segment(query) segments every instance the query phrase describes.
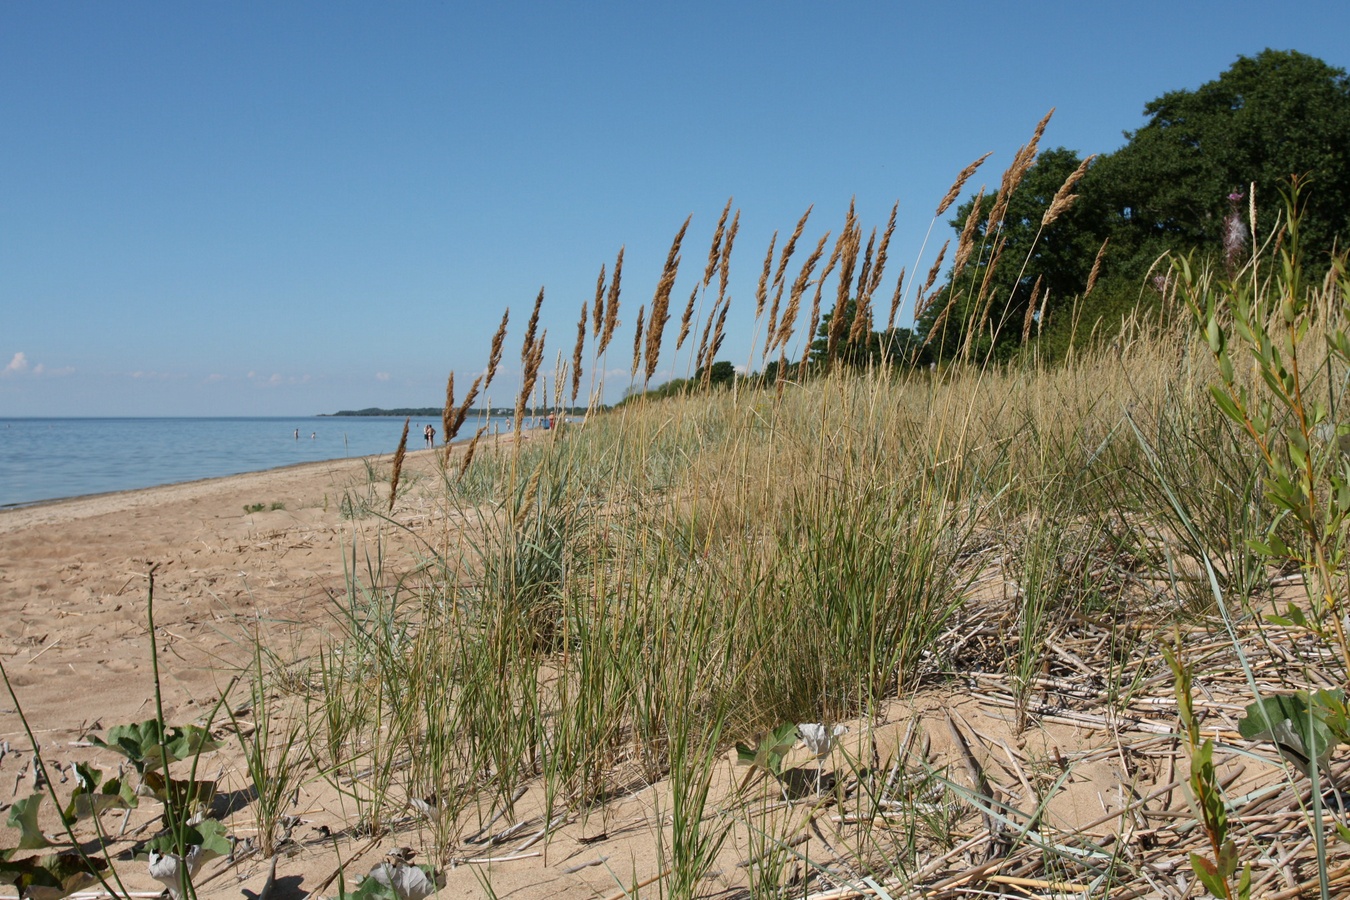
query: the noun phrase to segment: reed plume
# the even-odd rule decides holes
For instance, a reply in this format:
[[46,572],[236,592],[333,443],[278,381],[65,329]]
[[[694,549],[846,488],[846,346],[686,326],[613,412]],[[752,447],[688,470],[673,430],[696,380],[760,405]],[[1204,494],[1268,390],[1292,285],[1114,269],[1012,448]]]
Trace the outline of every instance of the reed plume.
[[1011,197],[1036,159],[1039,141],[1055,109],[1052,108],[1038,124],[1030,141],[1018,150],[1012,162],[1003,174],[1000,189],[990,213],[986,228],[986,233],[991,233],[1002,224]]
[[596,351],[598,355],[603,355],[607,348],[619,323],[618,316],[621,274],[625,248],[621,246],[617,256],[609,287],[605,313],[605,322],[602,336]]
[[450,447],[451,434],[450,432],[451,426],[455,424],[455,372],[451,372],[450,378],[445,379],[445,407],[440,412],[440,432],[445,438],[445,447]]
[[823,248],[831,235],[827,231],[819,240],[817,245],[804,264],[793,284],[789,294],[789,302],[775,336],[774,345],[785,349],[787,343],[790,339],[799,311],[801,299],[810,281],[811,275],[823,254]]
[[[851,226],[847,232],[847,237],[840,256],[840,268],[836,300],[828,334],[826,356],[827,361],[832,361],[835,357],[839,342],[844,335],[845,319],[854,270],[861,241],[861,226]],[[849,219],[851,220],[853,211],[851,206]]]
[[490,351],[490,356],[485,376],[484,391],[488,388],[498,369],[500,363],[509,315],[509,306],[504,313],[499,327],[492,340]]
[[388,510],[392,514],[395,502],[406,450],[407,441],[409,430],[410,418],[406,418],[399,443],[393,459]]
[[1060,187],[1043,215],[1041,226],[1045,227],[1051,224],[1061,215],[1069,209],[1079,197],[1072,192],[1085,173],[1090,163],[1095,158],[1095,154],[1086,157]]
[[740,210],[737,209],[727,233],[722,249],[720,265],[718,304],[722,303],[726,296],[729,276],[729,262],[733,245],[739,229]]
[[887,327],[888,332],[894,328],[895,321],[902,301],[902,291],[906,273],[906,269],[902,267],[891,301],[889,311]]
[[860,304],[866,299],[867,287],[870,283],[874,249],[876,240],[876,230],[874,226],[863,255],[862,264],[859,271],[855,295]]
[[766,305],[768,282],[772,267],[773,256],[778,232],[774,230],[764,261],[761,275],[756,291],[755,321],[759,320],[763,314]]
[[544,296],[544,289],[542,286],[535,302],[532,313],[528,321],[522,347],[521,357],[522,365],[527,364],[530,356],[533,351],[540,310]]
[[1096,284],[1101,270],[1102,263],[1109,241],[1109,236],[1102,243],[1095,257],[1088,277],[1084,296],[1090,295]]
[[572,376],[571,405],[574,405],[579,394],[580,382],[582,375],[582,357],[588,320],[588,305],[583,300],[578,328],[577,339],[574,349],[572,361]]
[[547,330],[522,353],[524,364],[521,387],[517,398],[514,419],[514,432],[517,439],[515,445],[517,452],[520,447],[519,437],[523,423],[524,411],[534,389],[537,379],[547,332]]
[[850,344],[859,344],[865,335],[871,331],[870,327],[872,319],[870,301],[864,297],[855,301],[855,311],[849,332],[848,339]]
[[974,248],[975,229],[980,219],[979,213],[984,193],[983,185],[973,202],[971,209],[960,233],[952,271],[948,283],[955,285],[956,280],[966,266]]
[[713,364],[725,338],[724,327],[730,304],[729,300],[722,308],[719,314],[708,351],[706,363],[704,367],[704,377],[705,383],[709,383],[711,379],[711,369]]
[[782,249],[778,266],[775,273],[773,282],[774,286],[781,284],[787,265],[795,250],[796,244],[803,232],[804,227],[814,208],[814,204],[811,204],[800,218],[789,239]]
[[676,345],[676,351],[679,350],[689,334],[699,289],[699,285],[695,284],[690,296],[681,320],[679,332]]
[[602,263],[597,282],[593,305],[594,322],[593,327],[593,337],[598,338],[601,332],[604,310],[604,293],[606,285],[606,266]]
[[706,320],[699,346],[695,354],[694,359],[698,361],[698,366],[702,366],[706,355],[711,333],[720,307],[720,303],[715,303]]
[[710,283],[721,257],[721,244],[724,236],[726,224],[733,198],[729,197],[718,221],[710,248],[704,275],[702,281],[702,286],[706,289]]
[[525,490],[513,521],[514,528],[519,530],[532,507],[537,503],[541,475],[543,466],[537,464],[531,477],[527,483]]
[[646,361],[644,384],[650,382],[658,364],[665,327],[670,317],[668,313],[670,297],[681,260],[680,247],[692,217],[690,214],[679,230],[673,241],[654,296],[647,328]]
[[461,461],[461,464],[458,471],[458,478],[462,479],[472,463],[480,439],[487,429],[487,425],[479,426],[479,428],[470,442]]
[[939,253],[928,273],[924,284],[921,289],[921,293],[926,293],[934,284],[939,273],[947,250],[951,240],[946,240],[940,249]]
[[978,169],[987,158],[992,155],[992,151],[986,153],[960,171],[956,179],[938,206],[934,214],[934,218],[940,217],[958,197],[965,183]]
[[870,281],[866,288],[867,296],[871,297],[880,285],[882,276],[888,257],[888,248],[895,229],[898,210],[898,201],[896,201],[891,211],[886,228],[883,234],[882,239],[877,251]]
[[645,310],[645,305],[641,305],[638,312],[634,338],[632,366],[631,370],[630,377],[635,378],[640,366]]
[[1021,341],[1024,345],[1029,338],[1031,326],[1033,322],[1042,285],[1042,276],[1038,275],[1033,287],[1032,293],[1028,302],[1022,327]]
[[825,268],[816,282],[816,289],[814,293],[805,350],[802,361],[804,367],[808,361],[812,343],[820,322],[820,317],[823,287],[825,283],[841,256],[842,248],[847,241],[851,219],[846,217],[845,227],[836,241],[830,257]]
[[458,434],[467,418],[469,412],[479,393],[482,376],[476,377],[464,399],[455,412],[454,418],[450,423],[446,432],[447,454],[449,442]]

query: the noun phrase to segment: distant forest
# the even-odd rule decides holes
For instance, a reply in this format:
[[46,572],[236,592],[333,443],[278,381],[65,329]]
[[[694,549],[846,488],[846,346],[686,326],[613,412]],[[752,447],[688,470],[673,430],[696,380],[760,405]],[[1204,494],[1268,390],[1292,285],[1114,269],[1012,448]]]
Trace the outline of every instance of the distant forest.
[[[318,414],[325,417],[421,417],[425,418],[440,417],[443,412],[443,407],[422,407],[418,408],[368,408],[357,410],[344,410],[330,414]],[[471,408],[468,412],[468,417],[479,417],[485,415],[499,417],[512,417],[515,413],[514,407],[498,407],[487,409]],[[567,415],[584,415],[587,411],[587,407],[568,407],[560,411]],[[536,415],[535,411],[527,409],[527,414]]]

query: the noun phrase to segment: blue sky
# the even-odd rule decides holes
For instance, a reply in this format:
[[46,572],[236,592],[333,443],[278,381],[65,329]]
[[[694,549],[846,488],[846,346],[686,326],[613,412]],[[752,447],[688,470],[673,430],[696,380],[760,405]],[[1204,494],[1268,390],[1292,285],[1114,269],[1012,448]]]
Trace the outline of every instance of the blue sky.
[[[559,349],[570,358],[580,305],[592,296],[597,272],[626,244],[620,332],[610,352],[607,400],[625,389],[637,305],[649,302],[674,232],[693,213],[675,298],[682,308],[728,195],[743,215],[732,263],[730,332],[722,356],[743,364],[749,353],[755,281],[772,231],[789,232],[806,206],[816,204],[802,244],[839,227],[853,195],[865,229],[883,227],[892,203],[901,202],[885,293],[901,265],[926,270],[950,229],[940,221],[918,260],[935,206],[960,168],[988,150],[995,154],[968,187],[992,183],[1050,106],[1058,108],[1041,146],[1109,153],[1156,95],[1213,80],[1241,54],[1291,48],[1350,67],[1350,21],[1341,2],[1175,3],[470,3],[0,4],[0,415],[297,415],[368,406],[437,405],[451,369],[462,386],[485,365],[490,337],[507,305],[513,321],[493,403],[512,403],[524,318],[542,285],[549,366]],[[672,371],[669,340],[657,381],[686,371],[684,352]]]

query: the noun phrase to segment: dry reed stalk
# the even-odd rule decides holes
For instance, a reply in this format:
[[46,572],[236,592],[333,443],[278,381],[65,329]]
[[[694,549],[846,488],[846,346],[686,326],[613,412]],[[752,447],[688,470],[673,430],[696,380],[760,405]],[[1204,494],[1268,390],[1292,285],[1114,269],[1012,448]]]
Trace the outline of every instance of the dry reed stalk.
[[402,466],[404,461],[409,430],[410,418],[406,418],[399,443],[393,459],[388,509],[391,514],[396,500],[397,490],[400,479]]
[[1088,277],[1084,295],[1085,297],[1091,293],[1095,286],[1099,277],[1104,256],[1109,241],[1109,237],[1103,241],[1096,255]]
[[514,432],[516,436],[515,447],[518,453],[520,446],[519,436],[522,428],[524,411],[534,389],[542,359],[542,354],[547,332],[546,331],[521,355],[525,361],[523,371],[521,388],[517,398],[514,419]]
[[[844,314],[846,310],[852,283],[853,272],[861,242],[861,227],[854,225],[848,229],[847,238],[840,257],[840,268],[835,306],[832,314],[828,336],[826,357],[827,361],[833,361],[840,340],[844,335]],[[852,205],[849,218],[852,219]]]
[[535,302],[532,313],[528,321],[522,347],[521,357],[522,365],[527,364],[530,356],[533,351],[540,310],[544,296],[544,289],[542,286]]
[[1031,326],[1033,322],[1039,296],[1042,286],[1042,276],[1038,274],[1030,299],[1029,299],[1022,327],[1021,341],[1024,345],[1029,338]]
[[556,411],[562,407],[562,401],[564,393],[564,385],[566,381],[566,368],[561,351],[559,351],[555,363],[554,390],[554,396],[552,409]]
[[725,338],[724,327],[730,303],[728,301],[720,311],[708,350],[706,362],[704,366],[704,384],[710,383],[712,366]]
[[574,405],[579,394],[580,383],[582,375],[582,360],[588,320],[588,305],[584,300],[581,307],[581,313],[578,328],[577,338],[572,359],[572,371],[571,404]]
[[800,308],[800,301],[809,282],[811,274],[823,254],[823,248],[831,235],[827,231],[819,240],[817,245],[804,264],[793,284],[789,296],[789,302],[772,343],[776,346],[784,348],[791,337]]
[[978,169],[987,158],[992,154],[992,150],[983,155],[959,172],[956,179],[938,206],[934,214],[934,218],[940,217],[958,197],[965,183]]
[[638,312],[634,338],[632,366],[630,376],[635,378],[640,366],[645,310],[645,305],[641,305]]
[[605,313],[605,322],[602,336],[596,351],[597,355],[603,355],[607,348],[619,323],[618,316],[621,275],[625,247],[621,246],[617,256],[609,287]]
[[[949,317],[959,295],[956,291],[952,290],[948,300],[930,328],[925,338],[925,345],[929,344],[941,330]],[[926,311],[926,305],[916,305],[915,317],[917,321]],[[921,296],[917,299],[922,300]]]
[[681,260],[679,250],[692,217],[692,213],[680,228],[672,244],[655,293],[647,326],[646,365],[644,383],[649,383],[655,372],[658,363],[665,327],[670,317],[668,313],[670,297]]
[[1041,300],[1041,305],[1038,313],[1037,322],[1037,334],[1039,335],[1046,322],[1046,310],[1051,291],[1048,288]]
[[947,250],[951,241],[947,240],[940,249],[934,263],[930,269],[920,293],[926,293],[934,284],[939,273]]
[[1066,179],[1057,192],[1043,215],[1041,226],[1045,227],[1051,224],[1061,215],[1069,209],[1078,198],[1072,191],[1084,175],[1095,154],[1085,158],[1075,170]]
[[458,478],[462,479],[472,463],[480,439],[487,429],[487,425],[479,426],[479,428],[470,442],[467,448],[458,471]]
[[763,264],[762,273],[757,286],[756,292],[755,321],[759,320],[763,314],[767,299],[768,282],[772,268],[773,255],[778,232],[774,230]]
[[890,305],[887,328],[888,332],[894,328],[894,324],[902,301],[902,292],[906,273],[906,269],[902,267],[900,274],[897,280],[896,285]]
[[879,286],[888,257],[888,247],[894,232],[898,211],[898,202],[897,200],[892,209],[876,255],[870,282],[866,287],[867,294],[870,298]]
[[700,285],[696,284],[692,290],[681,320],[679,332],[675,349],[678,352],[690,332],[697,297]]
[[830,258],[820,277],[816,282],[816,289],[814,293],[805,350],[802,361],[804,367],[808,361],[811,345],[820,321],[820,314],[823,288],[826,281],[840,258],[843,246],[847,241],[847,235],[850,224],[850,220],[846,218],[845,231],[841,233],[835,244]]
[[[451,372],[450,378],[445,379],[445,407],[440,412],[440,433],[444,436],[446,448],[450,447],[450,427],[455,424],[455,372]],[[450,459],[448,448],[446,459]]]
[[593,338],[599,338],[601,331],[604,312],[604,293],[606,285],[606,266],[602,263],[597,282],[593,305]]
[[[972,318],[968,325],[962,353],[968,352],[972,345],[974,335],[983,328],[988,319],[993,304],[993,296],[989,289],[992,283],[992,275],[1000,262],[1002,253],[1007,244],[1006,239],[1000,239],[996,245],[993,256],[987,268],[974,306]],[[969,327],[973,321],[973,327]]]
[[485,375],[484,390],[488,388],[499,366],[509,317],[509,306],[504,313],[499,327],[492,340],[489,360]]
[[866,297],[856,300],[855,307],[855,313],[849,331],[848,340],[849,344],[858,344],[871,329],[872,316],[870,303]]
[[739,222],[740,210],[737,209],[723,245],[721,254],[719,279],[718,304],[722,303],[726,296],[729,276],[729,261],[735,239],[739,230]]
[[701,366],[706,355],[711,333],[715,323],[720,303],[715,303],[710,313],[703,329],[700,343],[694,357],[697,361],[699,366]]
[[482,375],[476,377],[464,399],[456,411],[455,415],[446,432],[447,455],[449,451],[448,444],[460,431],[474,402],[478,396]]
[[513,527],[519,531],[532,506],[536,505],[543,465],[538,465],[535,469],[530,479],[527,483],[525,490],[513,521]]
[[983,185],[977,195],[960,233],[951,276],[948,283],[954,284],[964,269],[974,249],[974,238],[976,226],[980,219],[979,212],[984,194]]
[[877,232],[874,226],[863,255],[862,264],[858,275],[855,296],[861,304],[865,300],[867,293],[867,288],[871,280],[871,272]]
[[783,246],[778,265],[772,283],[774,294],[766,330],[766,337],[763,358],[767,358],[778,332],[778,315],[785,285],[783,278],[788,263],[795,251],[795,246],[814,207],[812,203],[799,220],[788,241]]
[[709,252],[704,275],[702,281],[702,286],[706,289],[710,283],[721,257],[721,244],[725,231],[725,227],[733,198],[729,197],[717,224]]
[[780,349],[777,369],[775,386],[777,399],[781,400],[786,381],[786,364],[785,347]]
[[1001,186],[985,227],[988,235],[1001,226],[1010,199],[1036,158],[1039,141],[1044,132],[1045,128],[1055,111],[1053,107],[1038,124],[1030,141],[1018,150],[1008,168],[1003,174]]

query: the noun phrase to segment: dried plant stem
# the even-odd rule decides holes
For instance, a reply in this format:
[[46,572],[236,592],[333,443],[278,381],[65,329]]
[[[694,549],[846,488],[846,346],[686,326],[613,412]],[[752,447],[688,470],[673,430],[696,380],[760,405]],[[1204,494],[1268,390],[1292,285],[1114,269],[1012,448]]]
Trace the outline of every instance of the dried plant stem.
[[487,390],[493,379],[499,366],[509,317],[509,306],[504,312],[500,325],[491,342],[489,361],[486,371],[483,389]]
[[391,514],[395,504],[403,464],[405,455],[410,422],[410,418],[406,418],[399,443],[393,459],[390,483],[390,490],[388,510]]

